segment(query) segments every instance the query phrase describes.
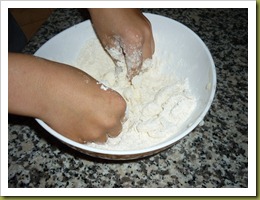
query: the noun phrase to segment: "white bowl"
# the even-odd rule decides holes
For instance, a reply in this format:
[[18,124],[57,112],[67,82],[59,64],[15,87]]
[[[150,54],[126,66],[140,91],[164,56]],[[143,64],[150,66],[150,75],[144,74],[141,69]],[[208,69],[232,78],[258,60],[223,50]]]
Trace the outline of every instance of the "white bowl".
[[[147,148],[139,150],[119,151],[99,149],[75,142],[58,133],[41,120],[35,119],[39,124],[51,134],[69,146],[79,151],[92,156],[107,159],[122,160],[135,159],[155,154],[166,149],[189,133],[201,122],[211,106],[214,96],[216,88],[216,75],[215,66],[211,55],[208,49],[201,39],[191,30],[177,21],[162,16],[151,14],[145,14],[152,24],[153,32],[156,39],[156,51],[161,57],[166,55],[160,55],[161,52],[167,52],[167,60],[172,59],[172,66],[163,66],[166,73],[173,73],[180,78],[188,78],[191,91],[196,97],[198,101],[195,110],[186,122],[185,121],[178,132],[166,141]],[[34,55],[72,65],[76,62],[77,57],[87,41],[96,37],[90,21],[85,21],[66,30],[57,35],[44,44]]]

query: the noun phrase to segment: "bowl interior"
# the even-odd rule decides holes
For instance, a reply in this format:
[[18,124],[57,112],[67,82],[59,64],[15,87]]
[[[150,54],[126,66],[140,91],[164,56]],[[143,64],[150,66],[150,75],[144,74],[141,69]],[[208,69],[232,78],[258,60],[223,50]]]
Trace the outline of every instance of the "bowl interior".
[[[106,158],[106,155],[120,155],[121,157],[125,155],[129,158],[129,155],[138,155],[137,157],[141,157],[140,155],[149,152],[158,152],[159,149],[163,149],[177,141],[193,130],[203,119],[209,109],[214,97],[216,86],[216,75],[214,63],[210,53],[208,49],[201,39],[191,30],[177,21],[164,17],[152,14],[145,14],[150,21],[152,25],[156,48],[156,55],[166,61],[161,63],[163,73],[170,73],[174,74],[180,79],[184,79],[188,78],[191,90],[192,93],[196,96],[198,104],[195,110],[186,122],[185,121],[177,133],[166,141],[145,149],[133,151],[116,151],[96,149],[87,146],[79,144],[68,139],[53,130],[40,120],[36,119],[46,130],[67,144],[87,153],[96,156],[99,154]],[[87,41],[97,37],[96,36],[91,25],[90,21],[85,21],[66,30],[57,35],[43,45],[35,54],[37,56],[67,64],[74,65],[81,50]]]

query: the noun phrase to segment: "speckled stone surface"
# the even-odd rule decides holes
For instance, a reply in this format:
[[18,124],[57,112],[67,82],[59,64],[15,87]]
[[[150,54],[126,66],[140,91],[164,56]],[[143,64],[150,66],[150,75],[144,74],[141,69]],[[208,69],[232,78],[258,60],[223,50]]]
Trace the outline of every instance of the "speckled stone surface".
[[[163,15],[174,19],[184,24],[197,33],[209,48],[215,62],[218,82],[216,93],[212,106],[204,120],[204,125],[198,127],[172,147],[156,155],[143,159],[125,162],[118,162],[96,159],[80,153],[64,145],[45,131],[32,118],[9,116],[9,158],[8,167],[9,187],[84,187],[88,188],[99,187],[170,187],[174,188],[185,187],[243,187],[248,187],[248,63],[248,34],[247,9],[144,9],[144,11]],[[59,32],[84,20],[80,12],[76,9],[57,9],[27,45],[23,52],[32,54],[43,44]]]

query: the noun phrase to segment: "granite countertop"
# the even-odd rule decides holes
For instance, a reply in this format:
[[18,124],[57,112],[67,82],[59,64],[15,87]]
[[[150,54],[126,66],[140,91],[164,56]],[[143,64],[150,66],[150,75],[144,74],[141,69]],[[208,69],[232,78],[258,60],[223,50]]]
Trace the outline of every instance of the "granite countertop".
[[[248,23],[247,19],[248,9],[143,9],[143,11],[163,15],[179,21],[197,33],[209,48],[215,62],[218,82],[216,93],[212,106],[204,119],[204,124],[195,128],[192,132],[168,149],[153,156],[137,160],[121,162],[96,159],[78,152],[66,146],[45,131],[31,118],[9,115],[9,123],[8,128],[9,132],[8,187],[18,187],[80,187],[90,188],[97,187],[170,187],[174,188],[185,187],[240,187],[244,188],[248,187],[248,64]],[[63,30],[68,28],[85,20],[81,12],[77,9],[56,9],[24,49],[25,53],[33,54],[36,50],[48,40]]]

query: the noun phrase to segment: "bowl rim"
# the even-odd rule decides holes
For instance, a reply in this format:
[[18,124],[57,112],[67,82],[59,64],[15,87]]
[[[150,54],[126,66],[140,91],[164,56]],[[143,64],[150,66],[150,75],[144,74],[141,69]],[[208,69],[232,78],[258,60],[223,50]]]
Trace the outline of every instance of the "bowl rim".
[[[157,17],[176,23],[184,28],[192,34],[195,38],[202,46],[210,61],[210,65],[212,78],[211,92],[209,98],[205,107],[196,120],[181,133],[177,135],[177,136],[159,143],[152,146],[141,149],[131,150],[110,150],[97,148],[89,146],[88,145],[79,143],[68,138],[57,132],[50,127],[44,122],[40,119],[36,118],[35,119],[45,130],[61,141],[76,148],[86,151],[101,154],[120,156],[128,156],[132,155],[145,154],[149,152],[157,151],[160,149],[164,149],[170,146],[184,137],[188,134],[195,128],[196,128],[206,115],[210,108],[212,104],[215,95],[217,82],[215,65],[211,54],[207,46],[197,34],[192,30],[185,25],[171,18],[160,15],[149,13],[143,13],[147,17]],[[85,24],[89,23],[91,28],[90,20],[86,20],[68,28],[59,33],[47,41],[33,54],[37,55],[42,46],[43,46],[48,42],[57,37],[62,33],[79,25]]]

